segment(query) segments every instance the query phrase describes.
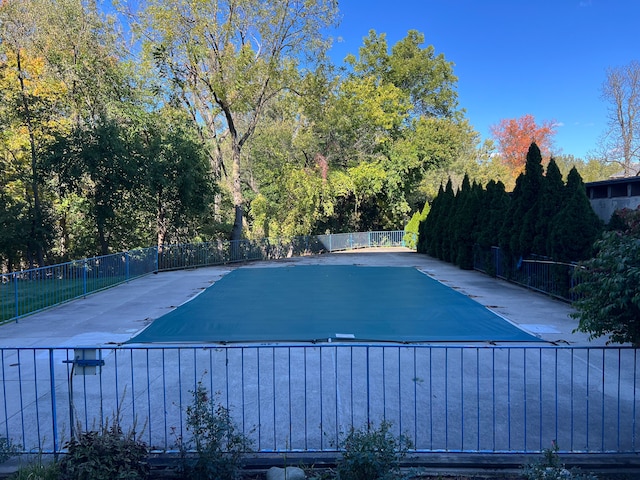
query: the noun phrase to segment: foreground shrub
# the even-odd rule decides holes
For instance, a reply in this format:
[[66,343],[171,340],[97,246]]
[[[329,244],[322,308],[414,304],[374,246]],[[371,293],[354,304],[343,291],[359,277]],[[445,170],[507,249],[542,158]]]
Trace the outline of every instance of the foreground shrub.
[[123,433],[118,421],[114,422],[99,431],[80,432],[65,445],[69,452],[60,463],[60,478],[66,480],[100,480],[123,479],[140,479],[147,478],[150,469],[146,462],[148,451],[147,445],[136,438],[135,432]]
[[17,446],[12,443],[8,438],[4,437],[0,437],[0,463],[3,463],[16,454],[18,450]]
[[579,283],[573,290],[580,298],[573,304],[577,311],[570,315],[579,320],[578,331],[589,333],[590,339],[609,334],[610,343],[630,343],[635,346],[640,346],[640,292],[638,288],[640,281],[640,238],[618,231],[605,233],[600,241],[596,242],[597,254],[593,259],[581,263],[573,275]]
[[388,480],[400,478],[400,462],[406,455],[407,451],[411,446],[411,441],[402,435],[396,437],[389,431],[391,426],[389,422],[382,422],[379,427],[374,429],[370,425],[365,428],[358,430],[352,428],[342,443],[341,447],[343,454],[337,465],[338,479],[343,480]]
[[251,443],[247,437],[239,431],[232,421],[228,410],[210,398],[207,389],[199,382],[196,389],[192,394],[193,398],[192,404],[187,408],[187,429],[191,434],[191,438],[188,442],[179,437],[178,444],[183,460],[181,473],[184,478],[195,479],[232,480],[238,477],[242,466],[242,458],[244,454],[250,451]]
[[9,478],[12,480],[58,480],[60,477],[60,473],[59,464],[53,461],[45,461],[42,455],[38,455],[35,459],[26,465],[22,466],[14,473]]
[[543,450],[543,459],[539,462],[524,466],[522,472],[526,480],[597,480],[597,477],[591,474],[582,473],[577,469],[568,470],[560,461],[557,444],[553,441],[552,448]]

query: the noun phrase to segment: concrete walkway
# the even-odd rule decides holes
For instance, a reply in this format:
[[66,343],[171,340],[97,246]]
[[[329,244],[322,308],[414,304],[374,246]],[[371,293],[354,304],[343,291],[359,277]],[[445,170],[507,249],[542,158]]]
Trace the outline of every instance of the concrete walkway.
[[235,268],[274,268],[297,264],[384,266],[409,266],[417,268],[439,281],[465,294],[523,329],[547,341],[560,344],[600,346],[606,344],[606,337],[590,341],[587,334],[573,333],[578,321],[569,317],[572,310],[570,305],[533,291],[474,271],[463,271],[454,266],[402,248],[381,248],[285,259],[276,261],[230,265],[160,273],[143,277],[124,284],[21,319],[17,322],[0,326],[0,347],[58,347],[101,346],[121,343],[130,339],[154,320],[191,299]]

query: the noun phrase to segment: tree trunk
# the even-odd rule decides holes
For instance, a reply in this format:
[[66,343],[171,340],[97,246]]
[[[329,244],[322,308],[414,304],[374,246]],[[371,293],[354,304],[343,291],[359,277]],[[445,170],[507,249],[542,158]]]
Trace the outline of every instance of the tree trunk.
[[103,219],[98,218],[96,224],[97,222],[98,239],[100,247],[101,255],[109,255],[109,247],[108,242],[106,238],[105,231],[105,224]]
[[28,132],[30,145],[31,163],[31,184],[33,199],[33,209],[31,217],[31,227],[30,238],[39,267],[44,266],[44,257],[42,237],[42,217],[39,192],[37,165],[37,158],[35,136],[31,120],[31,112],[27,96],[21,62],[20,49],[16,50],[16,59],[21,93],[21,97],[24,116],[24,122]]
[[232,172],[232,193],[234,205],[235,216],[231,236],[232,241],[240,240],[242,236],[243,220],[243,200],[241,188],[240,173],[240,147],[234,137],[233,141],[232,152],[233,167]]
[[157,200],[157,245],[159,254],[162,250],[162,248],[165,243],[167,234],[167,230],[166,211],[165,207],[161,200],[162,196],[162,189],[160,188],[158,193]]

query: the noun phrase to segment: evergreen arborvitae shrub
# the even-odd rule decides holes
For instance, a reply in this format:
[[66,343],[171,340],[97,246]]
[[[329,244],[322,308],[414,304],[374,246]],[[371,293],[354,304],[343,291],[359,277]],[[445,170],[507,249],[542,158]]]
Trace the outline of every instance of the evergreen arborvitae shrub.
[[473,246],[475,242],[475,237],[476,217],[478,213],[478,203],[480,200],[477,195],[477,188],[470,185],[468,177],[465,175],[460,191],[458,193],[454,240],[456,247],[456,254],[455,261],[456,265],[463,269],[473,269]]
[[442,201],[440,207],[440,211],[435,228],[436,242],[436,255],[440,260],[449,261],[450,257],[451,237],[450,239],[451,227],[451,222],[454,211],[455,194],[454,194],[451,180],[449,179],[442,197]]
[[506,215],[508,211],[511,199],[509,195],[505,190],[504,183],[500,182],[490,182],[487,186],[487,194],[488,213],[486,223],[482,225],[482,230],[480,234],[479,242],[482,246],[487,247],[498,246],[500,243],[500,227],[504,224]]
[[602,230],[602,223],[593,210],[586,194],[586,190],[579,174],[574,166],[569,173],[565,190],[563,208],[556,214],[551,223],[549,238],[551,256],[556,260],[566,262],[583,260],[588,258],[592,255],[594,243]]
[[546,174],[543,181],[542,196],[540,204],[540,212],[536,229],[536,235],[533,241],[532,249],[532,253],[549,257],[551,256],[551,251],[549,239],[553,218],[563,208],[564,188],[564,184],[561,173],[554,159],[551,159],[547,168]]
[[435,229],[437,224],[437,220],[440,213],[440,204],[444,190],[443,186],[441,185],[437,196],[433,200],[430,207],[429,212],[424,220],[420,222],[418,244],[417,251],[420,253],[426,253],[432,256],[436,256],[435,239],[436,234]]
[[544,182],[541,152],[536,144],[532,142],[527,155],[521,193],[522,197],[519,205],[520,209],[515,214],[522,218],[518,234],[518,239],[517,246],[515,253],[519,255],[528,255],[533,253],[533,245],[541,215],[541,208]]

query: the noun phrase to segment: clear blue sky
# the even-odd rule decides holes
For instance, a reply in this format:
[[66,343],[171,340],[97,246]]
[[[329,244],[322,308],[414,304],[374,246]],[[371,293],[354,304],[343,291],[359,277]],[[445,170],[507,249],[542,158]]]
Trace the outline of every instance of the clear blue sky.
[[601,88],[608,67],[627,65],[633,59],[640,60],[640,0],[340,0],[341,23],[333,35],[337,38],[330,53],[335,62],[341,62],[348,52],[356,54],[370,28],[385,34],[390,47],[412,29],[425,33],[425,45],[430,44],[454,64],[454,72],[457,76],[460,107],[465,109],[470,122],[483,138],[490,138],[489,126],[504,118],[517,118],[530,112],[538,121],[553,120],[558,122],[555,144],[560,153],[585,158],[596,146],[596,141],[605,129],[607,104],[601,99]]

